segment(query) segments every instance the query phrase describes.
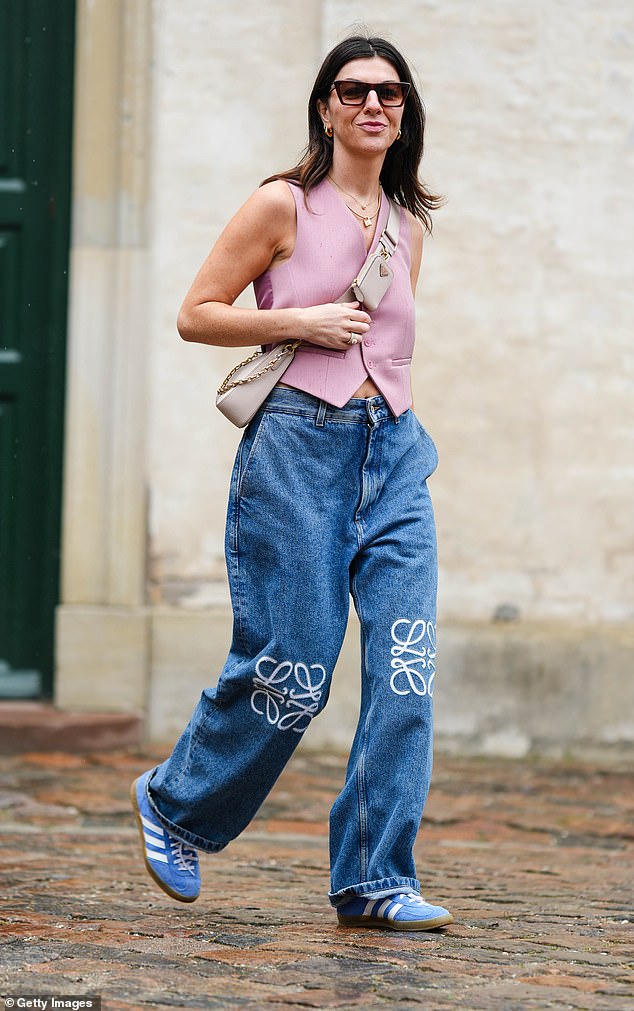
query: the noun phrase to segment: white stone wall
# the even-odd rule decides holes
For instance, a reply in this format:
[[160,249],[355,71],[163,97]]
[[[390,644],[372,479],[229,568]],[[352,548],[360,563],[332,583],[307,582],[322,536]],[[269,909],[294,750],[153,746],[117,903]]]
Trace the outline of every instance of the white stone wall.
[[[534,0],[524,5],[508,1],[422,0],[389,6],[374,0],[245,1],[235,7],[215,0],[78,0],[74,186],[65,470],[62,606],[58,610],[56,701],[65,707],[136,710],[144,716],[148,738],[167,741],[179,733],[200,691],[218,675],[229,642],[230,620],[223,554],[224,517],[230,466],[240,434],[214,410],[214,392],[238,353],[182,343],[176,333],[175,316],[195,272],[228,218],[265,176],[294,163],[305,142],[307,97],[323,54],[359,21],[394,39],[417,69],[428,113],[423,177],[447,198],[425,247],[418,300],[418,342],[413,371],[416,410],[438,445],[442,462],[431,483],[438,523],[441,567],[437,709],[439,740],[447,746],[515,754],[634,746],[634,366],[633,205],[630,193],[634,162],[634,6],[621,0]],[[352,619],[328,708],[306,737],[312,746],[350,744],[358,709],[358,631]],[[497,609],[520,620],[491,623]]]
[[428,114],[423,178],[448,197],[425,248],[419,296],[418,345],[414,366],[415,407],[438,444],[442,462],[432,484],[439,528],[442,618],[489,621],[499,604],[513,604],[526,619],[621,622],[634,619],[634,371],[632,245],[634,6],[620,2],[468,3],[464,0],[397,4],[387,22],[382,2],[245,2],[234,8],[207,0],[155,3],[153,182],[151,539],[153,599],[197,608],[216,598],[215,582],[223,578],[222,539],[228,473],[238,434],[213,409],[213,393],[236,352],[184,345],[176,335],[174,320],[188,283],[226,220],[265,175],[293,163],[305,140],[305,106],[313,76],[324,52],[359,18],[378,32],[389,32],[418,70]]

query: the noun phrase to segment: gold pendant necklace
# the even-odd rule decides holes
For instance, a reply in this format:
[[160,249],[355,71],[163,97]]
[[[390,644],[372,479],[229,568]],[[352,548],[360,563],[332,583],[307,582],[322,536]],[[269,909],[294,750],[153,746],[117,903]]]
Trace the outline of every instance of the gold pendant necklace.
[[346,202],[346,205],[351,212],[362,221],[365,227],[371,227],[373,221],[377,216],[379,212],[380,206],[380,200],[376,210],[372,215],[362,215],[357,212]]
[[[333,175],[328,174],[327,178],[343,193],[352,199],[365,211],[369,202],[369,200],[364,203],[360,201],[357,197],[347,191],[336,182],[332,176]],[[376,215],[380,206],[380,182],[378,186],[377,201],[378,201],[377,212],[371,217],[367,215],[360,215],[346,203],[346,204],[353,213],[363,221],[366,227],[370,227],[373,219]]]

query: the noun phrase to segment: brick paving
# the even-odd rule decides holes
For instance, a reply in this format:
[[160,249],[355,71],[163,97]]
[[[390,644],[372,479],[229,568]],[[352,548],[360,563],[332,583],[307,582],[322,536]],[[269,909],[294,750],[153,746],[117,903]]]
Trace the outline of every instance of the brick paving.
[[0,759],[0,994],[101,994],[105,1010],[178,1007],[247,1011],[378,1008],[422,1010],[634,1009],[632,925],[634,776],[624,768],[540,761],[478,760],[438,756],[425,823],[417,844],[417,859],[425,895],[452,908],[457,922],[440,933],[397,933],[339,927],[325,897],[328,886],[327,813],[344,777],[341,757],[298,753],[250,829],[221,854],[202,856],[203,889],[200,899],[190,906],[174,903],[156,888],[143,870],[127,794],[129,781],[157,758],[136,752],[80,755],[53,752]]

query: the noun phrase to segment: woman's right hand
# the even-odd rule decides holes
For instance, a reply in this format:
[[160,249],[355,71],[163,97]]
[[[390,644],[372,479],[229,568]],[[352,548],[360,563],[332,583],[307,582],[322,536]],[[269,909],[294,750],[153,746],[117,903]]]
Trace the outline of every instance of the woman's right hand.
[[356,336],[360,341],[369,329],[371,322],[371,318],[368,313],[358,308],[358,300],[345,303],[328,303],[297,310],[300,325],[297,336],[310,343],[338,350],[345,350],[351,343],[350,336]]

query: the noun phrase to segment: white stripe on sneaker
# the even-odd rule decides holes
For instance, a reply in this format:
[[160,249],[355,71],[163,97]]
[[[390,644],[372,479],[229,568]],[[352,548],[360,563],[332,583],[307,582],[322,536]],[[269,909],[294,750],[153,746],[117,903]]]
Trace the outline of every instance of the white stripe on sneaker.
[[397,903],[395,902],[392,907],[387,913],[386,919],[393,921],[395,917],[397,912],[402,908],[402,903]]
[[375,914],[376,917],[383,917],[386,911],[393,901],[391,897],[387,897],[380,905]]
[[155,852],[150,850],[146,848],[146,854],[149,859],[161,862],[168,863],[168,857],[164,854],[159,852]]
[[144,838],[147,843],[153,846],[159,847],[164,850],[166,845],[164,839],[156,837],[156,838],[149,836],[144,830]]
[[148,819],[142,815],[140,815],[141,821],[144,827],[149,830],[156,834],[163,834],[163,830],[162,826],[156,824]]
[[372,899],[366,902],[366,904],[361,915],[364,916],[368,916],[372,915],[372,910],[376,903],[376,900]]

